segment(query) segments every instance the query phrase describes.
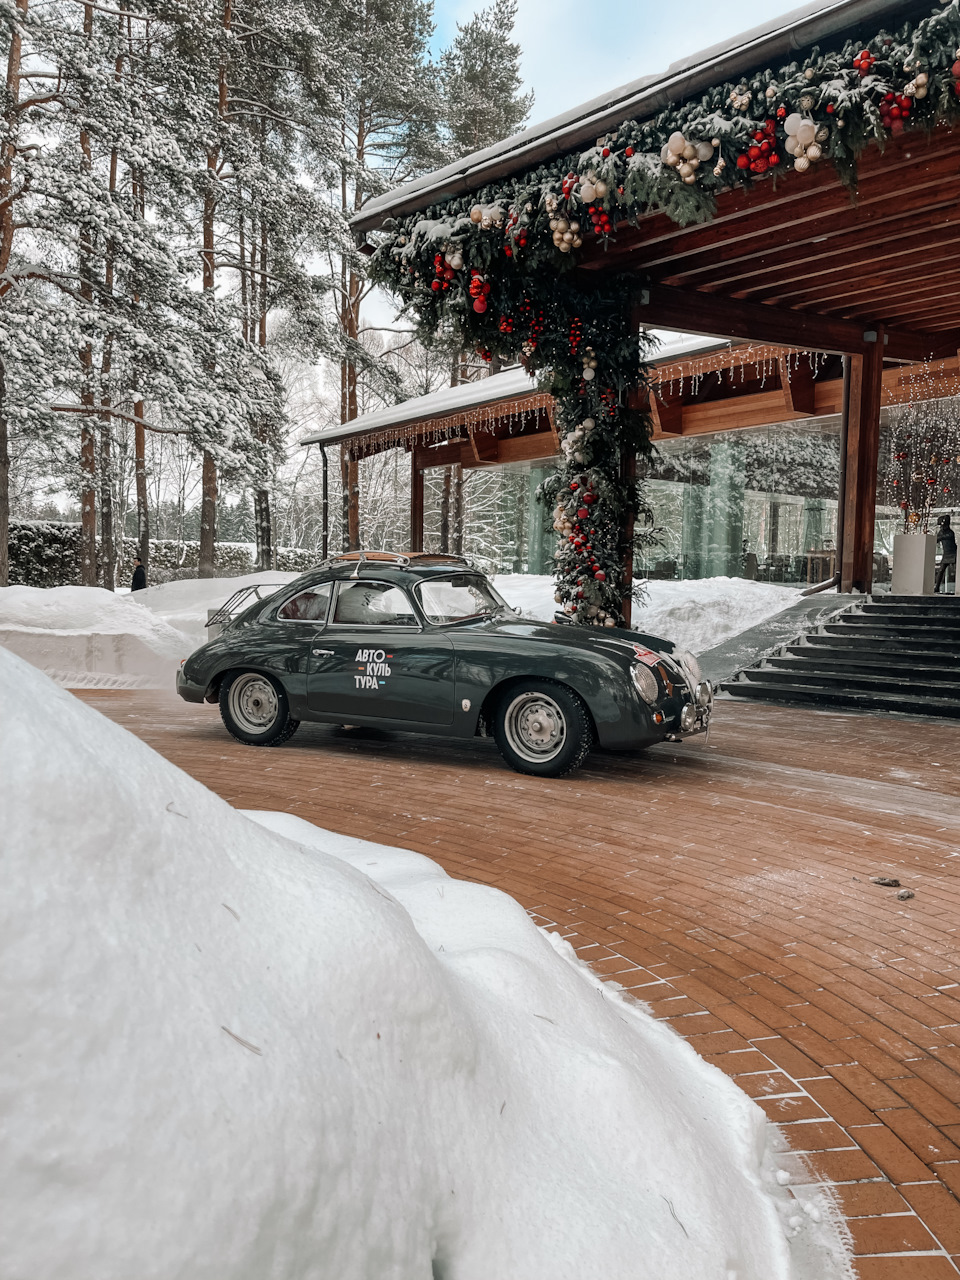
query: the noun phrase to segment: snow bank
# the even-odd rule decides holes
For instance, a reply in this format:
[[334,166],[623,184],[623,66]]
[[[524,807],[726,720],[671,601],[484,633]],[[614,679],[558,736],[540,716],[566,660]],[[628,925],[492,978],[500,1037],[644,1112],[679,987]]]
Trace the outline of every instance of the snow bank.
[[[647,603],[634,611],[634,627],[638,630],[673,641],[682,648],[701,653],[792,605],[800,598],[800,591],[791,587],[725,577],[680,581],[651,581],[647,583]],[[508,602],[534,617],[552,621],[556,608],[553,579],[546,575],[499,575],[495,580],[497,588]]]
[[603,1275],[662,1280],[834,1280],[848,1273],[827,1213],[798,1213],[776,1176],[775,1131],[752,1101],[672,1033],[579,967],[567,946],[537,930],[515,902],[495,890],[450,879],[420,856],[333,835],[283,815],[258,815],[259,826],[18,659],[0,651],[0,809],[4,814],[4,893],[0,910],[0,1096],[9,1123],[0,1154],[0,1252],[5,1280],[420,1280],[561,1280]]
[[135,687],[156,685],[171,686],[178,661],[195,647],[182,633],[136,603],[136,596],[120,596],[101,588],[68,586],[53,588],[13,586],[0,589],[0,645],[28,660],[58,682],[73,687]]
[[261,584],[286,584],[301,575],[291,572],[265,571],[231,578],[191,579],[169,582],[148,588],[136,594],[138,602],[168,624],[189,637],[194,648],[207,641],[207,633],[205,627],[209,609],[219,608],[235,592],[246,586]]

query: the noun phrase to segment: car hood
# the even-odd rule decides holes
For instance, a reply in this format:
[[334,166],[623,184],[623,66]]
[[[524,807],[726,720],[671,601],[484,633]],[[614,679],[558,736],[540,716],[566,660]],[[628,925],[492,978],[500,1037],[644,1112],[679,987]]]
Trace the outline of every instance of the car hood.
[[[679,649],[674,643],[664,638],[625,628],[597,628],[548,622],[523,617],[496,617],[477,624],[487,634],[493,633],[501,636],[562,645],[594,652],[603,652],[636,661],[641,655],[636,652],[638,647],[676,661]],[[455,638],[456,629],[451,634]]]

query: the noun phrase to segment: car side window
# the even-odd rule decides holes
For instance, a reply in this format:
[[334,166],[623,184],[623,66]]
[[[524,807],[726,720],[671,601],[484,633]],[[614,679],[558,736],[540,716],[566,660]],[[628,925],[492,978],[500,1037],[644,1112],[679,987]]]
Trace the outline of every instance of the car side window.
[[409,599],[402,589],[391,584],[363,581],[342,581],[339,585],[333,622],[337,624],[356,626],[418,626],[417,618]]
[[297,620],[316,622],[325,621],[331,594],[331,583],[325,583],[300,593],[289,600],[278,610],[277,618],[284,621]]

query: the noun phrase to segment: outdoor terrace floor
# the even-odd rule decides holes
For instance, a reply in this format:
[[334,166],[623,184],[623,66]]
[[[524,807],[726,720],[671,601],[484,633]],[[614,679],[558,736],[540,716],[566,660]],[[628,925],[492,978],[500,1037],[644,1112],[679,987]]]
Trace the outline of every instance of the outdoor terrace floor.
[[[640,756],[593,755],[576,775],[553,782],[516,775],[503,766],[491,740],[466,742],[305,725],[285,747],[267,752],[244,747],[227,737],[215,708],[190,706],[161,693],[84,691],[78,695],[237,807],[285,810],[336,831],[422,852],[459,877],[496,886],[517,898],[540,924],[563,933],[600,974],[628,989],[752,1095],[822,1177],[834,1182],[853,1236],[861,1280],[939,1280],[960,1275],[960,789],[960,723],[720,702],[709,743],[664,744]],[[870,882],[877,875],[897,876],[916,896],[908,901]]]

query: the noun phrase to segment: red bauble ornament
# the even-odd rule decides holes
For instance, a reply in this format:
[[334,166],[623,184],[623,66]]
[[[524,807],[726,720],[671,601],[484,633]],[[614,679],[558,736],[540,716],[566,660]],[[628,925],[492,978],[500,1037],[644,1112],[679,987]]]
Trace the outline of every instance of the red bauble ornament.
[[577,515],[578,519],[584,519],[588,518],[589,514],[588,508],[584,507],[578,510]]
[[737,166],[739,170],[746,170],[750,162],[748,155],[742,154],[737,157]]
[[832,115],[835,111],[835,105],[829,102],[826,106],[826,112]]
[[488,305],[486,299],[482,297],[477,297],[473,303],[473,308],[475,312],[481,314],[486,311]]
[[576,491],[579,487],[579,482],[575,481],[570,483],[570,487],[571,491]]
[[609,147],[604,147],[602,150],[602,157],[605,158],[609,157],[610,153]]
[[632,157],[634,153],[634,149],[628,146],[625,150],[624,154],[628,158]]
[[787,114],[787,108],[782,105],[777,108],[776,114],[778,119],[784,119]]
[[777,166],[780,162],[780,158],[778,153],[774,152],[768,157],[768,162],[771,167]]
[[433,291],[439,291],[440,289],[441,283],[439,279],[434,279],[431,283],[431,287]]
[[504,250],[505,256],[509,257],[513,257],[513,249],[509,246],[505,246]]
[[750,160],[757,160],[761,154],[761,148],[756,145],[751,145],[748,151],[748,156]]
[[596,501],[596,496],[593,492],[588,492],[584,494],[583,501],[587,504],[591,504]]
[[594,574],[595,580],[600,581],[605,581],[606,575],[604,571],[598,569]]

